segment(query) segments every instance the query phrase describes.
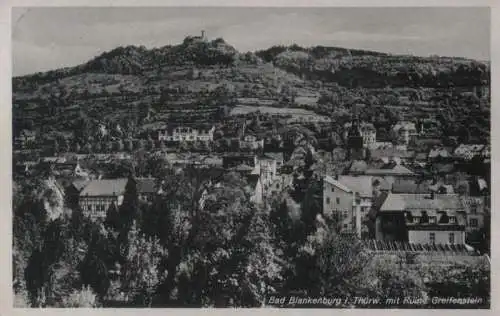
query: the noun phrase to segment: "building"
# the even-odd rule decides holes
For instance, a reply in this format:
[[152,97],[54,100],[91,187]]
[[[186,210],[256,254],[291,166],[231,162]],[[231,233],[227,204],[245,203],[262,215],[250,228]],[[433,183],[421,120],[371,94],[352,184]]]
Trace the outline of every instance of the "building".
[[483,150],[481,152],[481,156],[485,159],[490,159],[491,157],[491,149],[490,145],[485,145]]
[[412,244],[465,244],[466,230],[466,212],[463,204],[458,195],[439,194],[399,194],[389,193],[380,204],[380,208],[376,210],[375,229],[376,240],[408,242]]
[[265,155],[266,156],[271,158],[275,160],[276,162],[276,166],[277,170],[280,170],[282,166],[283,168],[284,162],[284,157],[282,152],[266,152]]
[[26,148],[31,144],[33,144],[36,140],[36,133],[33,131],[25,129],[20,132],[18,136],[14,138],[14,144],[16,148]]
[[247,150],[252,151],[265,148],[264,147],[264,139],[259,140],[256,136],[252,135],[246,135],[241,139],[239,139],[239,148],[242,150]]
[[486,219],[490,214],[487,210],[487,199],[483,197],[477,197],[463,196],[460,198],[465,210],[467,219],[466,232],[471,233],[469,232],[478,231],[485,227],[485,223]]
[[[365,148],[369,148],[373,146],[376,142],[376,130],[373,124],[371,123],[362,122],[360,123],[359,124],[359,130],[361,135],[363,139],[363,147]],[[353,122],[349,122],[345,124],[344,125],[344,133],[343,137],[346,142],[349,138],[349,134],[351,129],[353,125]]]
[[431,194],[431,188],[430,190],[431,183],[428,181],[406,180],[404,179],[397,179],[392,185],[391,193],[395,193],[418,194]]
[[410,143],[415,141],[418,135],[417,129],[415,125],[415,123],[411,122],[404,121],[397,123],[392,129],[392,135],[395,141],[400,144],[409,145]]
[[431,149],[428,155],[428,159],[432,161],[451,161],[453,157],[449,149],[444,147],[439,147],[435,146],[437,147]]
[[338,177],[325,176],[323,183],[323,211],[326,216],[331,216],[337,219],[340,225],[340,231],[344,233],[355,232],[359,237],[363,237],[363,233],[368,233],[368,228],[364,226],[364,222],[372,206],[373,190],[373,178],[365,176],[336,176]]
[[176,142],[193,142],[197,141],[208,142],[213,142],[214,136],[215,126],[195,125],[183,125],[177,126],[171,125],[165,129],[159,130],[158,133],[158,137],[157,137],[159,141]]
[[225,153],[222,158],[222,165],[224,169],[229,169],[234,168],[242,164],[248,165],[249,166],[253,168],[257,163],[257,157],[255,154],[238,152],[228,152],[230,153]]
[[383,178],[385,180],[392,186],[393,183],[399,180],[410,180],[415,179],[419,176],[415,172],[402,165],[397,164],[393,164],[382,168],[375,168],[367,169],[364,174],[370,176],[374,176]]
[[[457,158],[464,160],[470,160],[475,156],[484,156],[483,151],[484,150],[486,146],[482,144],[460,144],[454,151],[454,156]],[[489,148],[488,151],[489,153]]]
[[125,177],[120,179],[109,179],[93,180],[89,181],[81,191],[79,195],[79,205],[82,209],[85,215],[89,216],[93,219],[101,219],[105,218],[108,209],[113,202],[117,207],[122,204],[126,186],[128,181]]
[[382,162],[387,164],[393,161],[399,164],[407,164],[411,162],[415,159],[415,152],[413,151],[404,150],[398,149],[395,145],[394,147],[374,149],[370,150],[370,157],[371,161],[376,162]]
[[208,155],[188,153],[167,153],[161,155],[170,165],[175,166],[191,166],[199,168],[222,168],[223,162],[222,158],[215,155]]
[[158,191],[156,188],[156,179],[154,178],[135,178],[137,190],[139,200],[146,202],[153,202],[154,198],[156,195]]
[[277,173],[278,169],[276,159],[272,156],[267,154],[263,154],[256,157],[256,166],[264,184],[270,184],[277,177]]
[[366,149],[364,145],[364,141],[361,130],[359,124],[359,120],[355,119],[351,124],[349,129],[347,131],[347,136],[346,134],[347,142],[346,140],[348,151],[348,159],[353,160],[364,160],[366,157]]

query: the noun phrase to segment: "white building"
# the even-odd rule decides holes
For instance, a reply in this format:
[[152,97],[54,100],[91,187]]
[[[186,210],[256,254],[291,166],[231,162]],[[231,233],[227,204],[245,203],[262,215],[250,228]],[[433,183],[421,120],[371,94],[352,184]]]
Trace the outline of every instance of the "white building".
[[[460,144],[454,151],[454,156],[466,160],[470,160],[475,156],[484,156],[483,152],[486,146],[482,144]],[[489,154],[489,147],[488,149],[488,156]]]
[[200,141],[209,142],[213,141],[215,126],[208,127],[196,126],[178,126],[160,130],[158,133],[158,141],[167,141],[180,142],[184,141],[189,142]]
[[466,211],[463,204],[458,195],[452,194],[398,194],[390,193],[381,205],[376,218],[376,239],[379,240],[408,242],[412,244],[465,244],[466,228],[467,224],[466,219]]
[[393,127],[392,131],[394,139],[399,143],[404,145],[408,145],[411,141],[415,140],[418,135],[417,129],[415,125],[415,123],[411,122],[403,121],[398,123]]
[[367,232],[367,228],[363,227],[363,223],[371,208],[373,195],[373,178],[369,176],[340,176],[336,178],[329,176],[325,176],[323,184],[323,211],[326,216],[332,216],[339,220],[340,228],[340,232],[355,232],[360,238],[363,232]]
[[246,135],[243,137],[244,138],[239,140],[239,145],[240,149],[254,150],[261,149],[264,147],[264,141],[263,139],[259,140],[256,136],[252,135]]
[[105,218],[108,209],[113,202],[117,208],[123,201],[126,186],[128,179],[123,178],[121,179],[110,179],[92,180],[87,183],[79,195],[79,204],[85,215],[89,216],[93,219],[101,219]]

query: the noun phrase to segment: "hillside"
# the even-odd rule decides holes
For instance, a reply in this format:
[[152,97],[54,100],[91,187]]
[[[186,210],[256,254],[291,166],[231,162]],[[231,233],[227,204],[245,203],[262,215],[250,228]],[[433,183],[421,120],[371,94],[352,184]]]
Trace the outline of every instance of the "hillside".
[[[353,105],[360,104],[373,108],[382,107],[397,114],[428,117],[444,121],[466,121],[472,116],[478,122],[471,129],[473,136],[482,137],[489,135],[489,95],[476,95],[489,86],[490,70],[488,64],[462,58],[398,56],[381,53],[322,46],[303,48],[295,45],[288,47],[275,46],[263,51],[241,53],[222,39],[210,41],[197,37],[188,37],[181,44],[152,49],[133,46],[116,48],[78,66],[13,78],[13,109],[14,135],[23,129],[45,132],[73,133],[82,128],[82,121],[89,120],[92,125],[99,123],[126,126],[134,138],[145,127],[168,121],[220,121],[230,112],[226,109],[240,105],[303,108],[328,116],[337,113],[350,112]],[[452,136],[460,133],[455,126]]]

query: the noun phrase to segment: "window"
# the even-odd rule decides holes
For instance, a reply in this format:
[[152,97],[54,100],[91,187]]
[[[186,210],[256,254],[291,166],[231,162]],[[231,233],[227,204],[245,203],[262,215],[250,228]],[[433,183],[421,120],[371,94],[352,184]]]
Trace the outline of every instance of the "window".
[[343,214],[343,218],[348,218],[348,211],[344,211]]
[[436,223],[436,217],[434,216],[430,216],[429,219],[429,223],[432,224]]
[[346,229],[348,228],[348,224],[343,224],[343,228]]
[[451,224],[455,224],[456,222],[456,217],[455,216],[451,216],[450,218],[449,216],[449,223]]
[[429,233],[429,239],[431,244],[434,244],[435,242],[435,234],[436,233],[433,232]]
[[470,226],[473,227],[478,227],[478,219],[474,218],[473,218],[471,219],[470,220]]
[[329,204],[330,204],[330,198],[328,197],[326,197],[326,203]]
[[420,222],[420,217],[414,217],[413,221],[416,225],[417,224]]
[[338,196],[336,199],[336,203],[339,204],[340,204],[340,199]]
[[471,208],[471,214],[477,214],[477,206],[476,205],[472,205]]
[[454,244],[455,238],[454,233],[449,233],[449,242],[450,244]]

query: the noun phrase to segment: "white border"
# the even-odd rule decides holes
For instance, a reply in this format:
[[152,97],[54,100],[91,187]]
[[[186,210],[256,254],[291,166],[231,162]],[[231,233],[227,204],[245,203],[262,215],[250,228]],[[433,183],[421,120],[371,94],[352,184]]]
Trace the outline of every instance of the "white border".
[[[493,0],[413,0],[409,1],[395,0],[364,1],[360,0],[242,0],[197,1],[193,0],[145,0],[141,1],[135,0],[44,0],[2,0],[0,6],[0,103],[3,107],[0,117],[0,125],[5,129],[0,135],[2,147],[0,158],[1,181],[0,192],[0,201],[2,201],[0,223],[0,231],[4,235],[0,238],[2,254],[0,258],[0,315],[41,314],[49,315],[70,313],[75,316],[96,313],[104,315],[121,314],[141,314],[162,315],[169,313],[189,315],[194,314],[221,314],[238,312],[247,314],[254,313],[285,314],[291,316],[313,313],[317,315],[330,315],[334,313],[350,313],[368,315],[393,312],[397,310],[340,310],[258,309],[235,310],[229,309],[208,310],[204,309],[107,309],[97,310],[75,309],[12,309],[13,298],[11,283],[11,158],[11,75],[12,71],[11,54],[10,11],[11,7],[44,6],[187,6],[230,6],[245,7],[249,6],[270,7],[322,7],[326,6],[361,7],[413,7],[417,6],[444,7],[467,7],[488,6],[492,7],[491,52],[492,78],[492,150],[493,154],[492,175],[496,173],[496,157],[500,157],[500,150],[495,135],[500,132],[500,126],[495,124],[500,118],[499,110],[494,106],[500,98],[500,94],[496,89],[499,79],[496,56],[500,56],[500,39],[496,31],[500,29],[500,11],[497,7],[500,2]],[[500,236],[500,231],[492,229],[492,310],[409,310],[399,311],[411,315],[425,313],[442,315],[495,313],[500,298],[497,285],[500,275],[496,273],[500,267],[496,260],[498,252],[495,242]],[[496,209],[500,208],[499,199],[492,195],[492,227],[495,228],[500,219],[495,213]],[[492,192],[496,192],[500,184],[492,176]]]

